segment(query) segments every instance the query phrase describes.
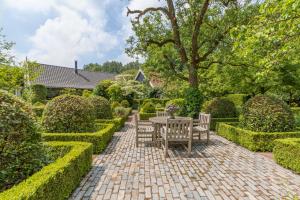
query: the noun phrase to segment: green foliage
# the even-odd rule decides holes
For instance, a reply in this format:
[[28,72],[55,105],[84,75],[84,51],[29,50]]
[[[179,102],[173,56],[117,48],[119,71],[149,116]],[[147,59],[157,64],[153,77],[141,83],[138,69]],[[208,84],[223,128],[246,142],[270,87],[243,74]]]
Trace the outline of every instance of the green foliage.
[[184,100],[185,100],[184,105],[184,109],[185,115],[190,117],[197,118],[202,104],[203,102],[203,97],[201,93],[197,88],[190,87],[186,89],[185,88],[184,95],[185,93]]
[[126,100],[122,100],[121,102],[121,106],[125,108],[131,107],[130,106],[130,105],[128,101]]
[[64,89],[60,90],[60,95],[77,95],[81,96],[83,91],[81,89],[69,88],[62,88]]
[[246,102],[249,98],[249,95],[245,94],[229,94],[224,97],[225,98],[230,101],[233,102],[236,107],[242,107]]
[[[8,91],[12,91],[15,89],[19,88],[23,85],[24,81],[24,72],[22,68],[18,67],[13,67],[0,64],[0,89],[6,90]],[[0,52],[0,57],[1,57],[1,53]],[[1,64],[1,61],[0,62]],[[1,60],[1,58],[0,59]]]
[[174,114],[181,115],[184,113],[184,109],[185,101],[183,98],[179,98],[177,99],[173,99],[169,101],[166,103],[166,107],[168,107],[170,105],[175,105],[180,109]]
[[292,107],[291,109],[294,115],[300,115],[300,107]]
[[110,87],[106,90],[111,101],[119,101],[123,100],[123,95],[121,87],[119,84],[114,84],[110,86],[108,86]]
[[121,104],[119,102],[115,101],[111,103],[111,107],[113,110],[117,107],[121,107]]
[[24,181],[12,188],[0,194],[0,200],[17,200],[21,199],[42,200],[60,200],[67,199],[72,192],[78,185],[85,174],[90,170],[92,161],[92,144],[88,143],[80,142],[50,142],[45,144],[53,148],[69,147],[70,151],[63,156],[47,166],[46,166],[36,173]]
[[203,111],[206,113],[210,113],[212,118],[233,118],[237,116],[236,108],[235,107],[234,103],[226,99],[222,98],[215,98],[205,103],[204,104],[202,110]]
[[84,70],[90,71],[105,72],[118,74],[125,71],[135,69],[135,70],[139,69],[140,63],[136,62],[131,62],[125,65],[124,66],[121,62],[115,61],[108,61],[102,64],[92,63],[89,64],[84,66]]
[[89,100],[85,98],[80,96],[70,95],[62,95],[55,98],[48,102],[45,108],[42,119],[42,124],[44,128],[47,132],[69,132],[67,133],[76,132],[83,132],[94,131],[94,126],[95,114],[93,105],[89,101]]
[[40,169],[48,161],[41,143],[41,136],[38,130],[37,123],[29,106],[24,102],[15,96],[0,90],[0,155],[1,159],[0,166],[0,191],[4,190],[21,181]]
[[292,131],[295,127],[295,122],[293,114],[290,108],[287,104],[280,100],[270,97],[262,95],[258,95],[248,100],[243,109],[241,115],[241,125],[246,129],[254,131],[273,132],[279,132]]
[[156,113],[155,106],[156,105],[150,102],[148,102],[144,104],[141,109],[141,112],[146,113]]
[[102,80],[104,81],[100,81],[96,86],[93,91],[93,94],[97,96],[102,96],[106,98],[109,98],[109,96],[107,92],[107,89],[114,83],[110,80]]
[[32,85],[26,88],[25,89],[23,92],[23,97],[29,102],[33,104],[35,104],[37,102],[45,103],[47,96],[47,89],[44,85],[36,84],[34,85]]
[[33,112],[37,115],[35,116],[42,117],[43,112],[45,108],[45,105],[44,104],[40,102],[36,102],[32,107]]
[[275,140],[275,146],[273,150],[274,157],[277,163],[281,165],[286,168],[291,169],[298,173],[300,173],[300,138],[289,138],[287,139],[283,139]]
[[219,123],[217,126],[217,134],[246,148],[252,151],[260,151],[264,152],[265,151],[270,152],[272,151],[275,144],[274,141],[275,139],[288,138],[300,138],[300,131],[290,132],[257,132],[248,130],[238,127],[238,123]]
[[147,103],[149,102],[155,104],[159,104],[163,107],[165,107],[166,103],[171,99],[152,98],[147,98],[143,99],[136,99],[135,101],[141,106],[142,106]]
[[118,128],[114,123],[100,124],[99,123],[95,125],[99,128],[96,132],[80,133],[43,133],[42,136],[45,141],[79,141],[91,143],[93,144],[94,154],[102,152],[105,149],[113,134],[117,129]]
[[156,117],[156,113],[147,113],[139,112],[140,120],[149,120],[149,118],[154,117]]
[[93,96],[89,98],[89,100],[93,106],[95,108],[93,108],[95,112],[97,120],[98,119],[111,119],[112,117],[112,112],[109,101],[106,98],[98,96]]
[[116,107],[114,110],[114,115],[118,117],[124,117],[128,116],[129,112],[131,112],[131,109],[129,108],[120,107]]
[[93,92],[89,90],[83,90],[82,95],[82,96],[87,98],[92,96]]
[[[1,27],[0,30],[0,65],[2,64],[7,65],[11,65],[9,64],[13,63],[14,56],[13,56],[11,51],[13,46],[16,43],[10,42],[9,43],[6,39],[6,36],[2,34],[3,29]],[[0,89],[4,89],[2,88],[0,87]]]
[[215,131],[217,128],[218,123],[223,122],[237,122],[240,120],[237,118],[211,118],[210,130]]

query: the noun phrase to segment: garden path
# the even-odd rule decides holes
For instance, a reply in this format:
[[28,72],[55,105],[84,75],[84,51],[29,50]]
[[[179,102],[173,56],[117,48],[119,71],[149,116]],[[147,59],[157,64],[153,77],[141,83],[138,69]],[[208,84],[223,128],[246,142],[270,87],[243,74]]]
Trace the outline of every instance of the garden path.
[[274,199],[286,199],[283,197],[291,197],[296,194],[300,196],[300,176],[278,165],[271,159],[257,153],[253,153],[242,147],[236,145],[217,135],[212,135],[210,146],[203,143],[193,146],[193,154],[191,158],[186,157],[186,151],[182,148],[173,148],[170,152],[170,158],[164,159],[163,151],[149,144],[142,145],[138,148],[135,147],[135,137],[133,125],[129,121],[120,132],[116,132],[111,142],[105,151],[94,159],[93,168],[74,192],[70,199],[173,199],[200,199],[204,200],[225,199],[255,199],[259,200]]

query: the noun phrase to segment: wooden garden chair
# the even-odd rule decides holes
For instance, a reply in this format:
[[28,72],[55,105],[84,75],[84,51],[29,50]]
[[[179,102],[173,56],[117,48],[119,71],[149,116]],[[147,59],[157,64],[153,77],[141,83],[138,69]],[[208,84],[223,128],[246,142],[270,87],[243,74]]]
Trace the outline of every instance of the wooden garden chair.
[[202,133],[206,133],[207,135],[207,145],[209,142],[210,130],[211,116],[210,114],[200,113],[199,115],[199,119],[194,120],[193,123],[193,139],[198,137],[199,142],[201,139],[201,135]]
[[157,117],[164,117],[169,115],[164,111],[157,111],[156,114]]
[[161,133],[162,141],[162,147],[163,145],[164,153],[165,157],[169,156],[168,151],[169,143],[180,143],[187,144],[188,157],[189,156],[191,155],[192,141],[192,136],[193,122],[192,118],[188,119],[167,119],[167,123],[163,130],[165,130]]
[[154,129],[153,125],[148,122],[145,123],[145,122],[138,120],[138,117],[136,113],[133,118],[134,118],[135,131],[136,135],[136,146],[137,148],[140,142],[140,139],[148,139],[150,138],[153,142],[154,140]]

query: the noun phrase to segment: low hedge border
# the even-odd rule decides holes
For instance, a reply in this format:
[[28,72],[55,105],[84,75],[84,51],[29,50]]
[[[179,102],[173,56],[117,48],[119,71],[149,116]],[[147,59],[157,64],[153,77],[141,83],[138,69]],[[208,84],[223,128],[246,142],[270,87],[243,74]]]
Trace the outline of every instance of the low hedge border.
[[211,121],[210,129],[213,131],[217,130],[216,129],[217,124],[221,122],[237,122],[240,120],[237,118],[212,118]]
[[92,161],[92,144],[88,143],[80,142],[48,142],[46,144],[52,147],[66,146],[70,146],[71,150],[62,157],[57,159],[56,161],[42,168],[42,169],[12,188],[0,193],[0,200],[17,200],[21,199],[40,200],[58,200],[67,199],[72,192],[78,185],[85,174],[90,170]]
[[285,139],[279,139],[274,141],[275,145],[274,150],[273,148],[274,157],[277,163],[281,165],[286,168],[293,170],[298,173],[300,173],[300,138],[289,138]]
[[300,107],[291,107],[291,109],[295,116],[296,115],[300,115]]
[[146,113],[140,112],[139,114],[140,120],[149,120],[149,118],[154,117],[156,117],[156,113]]
[[252,151],[271,152],[272,152],[274,145],[274,139],[289,138],[289,137],[296,138],[300,138],[300,131],[290,132],[275,132],[271,133],[265,132],[256,132],[248,130],[247,130],[237,127],[238,123],[226,123],[222,122],[217,124],[217,134],[246,148]]
[[113,134],[116,130],[118,128],[115,124],[109,123],[104,124],[98,123],[97,125],[101,129],[95,132],[87,133],[43,133],[42,136],[45,141],[77,141],[88,142],[93,144],[93,149],[95,154],[100,153],[105,149],[108,143],[111,139]]

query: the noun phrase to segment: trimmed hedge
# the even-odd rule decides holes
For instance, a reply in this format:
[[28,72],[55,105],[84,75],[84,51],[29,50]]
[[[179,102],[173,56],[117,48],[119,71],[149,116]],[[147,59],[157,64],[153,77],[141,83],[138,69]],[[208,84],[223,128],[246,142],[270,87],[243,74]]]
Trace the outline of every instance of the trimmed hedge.
[[211,121],[210,130],[215,131],[216,129],[217,124],[221,122],[237,122],[240,120],[237,118],[212,118]]
[[291,169],[298,173],[300,173],[300,138],[289,138],[285,139],[274,140],[275,146],[273,150],[273,151],[276,162],[284,167]]
[[118,128],[114,125],[116,124],[109,123],[111,124],[102,124],[98,123],[97,125],[99,129],[99,130],[95,132],[81,133],[43,133],[42,136],[45,141],[77,141],[88,142],[93,144],[93,149],[95,154],[101,152],[105,149],[113,134],[116,130]]
[[39,104],[41,105],[34,105],[33,104],[32,109],[36,116],[41,117],[42,117],[43,112],[45,108],[45,105],[43,104]]
[[142,105],[148,102],[150,102],[156,105],[159,104],[163,107],[165,107],[165,104],[171,99],[167,99],[151,98],[148,98],[144,99],[134,99],[133,102],[133,106],[132,104],[133,108],[135,108],[136,109],[142,107]]
[[57,159],[56,161],[44,167],[39,171],[34,174],[19,184],[10,189],[0,193],[0,200],[17,200],[21,199],[40,200],[58,200],[67,199],[72,192],[78,185],[83,177],[90,169],[92,161],[92,144],[80,142],[50,142],[46,144],[52,147],[64,147],[68,146],[72,149],[62,157]]
[[151,117],[156,117],[156,113],[145,113],[141,112],[139,113],[140,119],[141,120],[147,120]]
[[264,152],[266,151],[270,152],[273,150],[274,144],[274,140],[276,139],[287,138],[291,137],[294,138],[300,138],[300,131],[288,132],[256,132],[244,129],[238,127],[238,123],[225,123],[221,122],[223,123],[218,123],[217,128],[217,134],[246,148],[252,151],[260,151]]

